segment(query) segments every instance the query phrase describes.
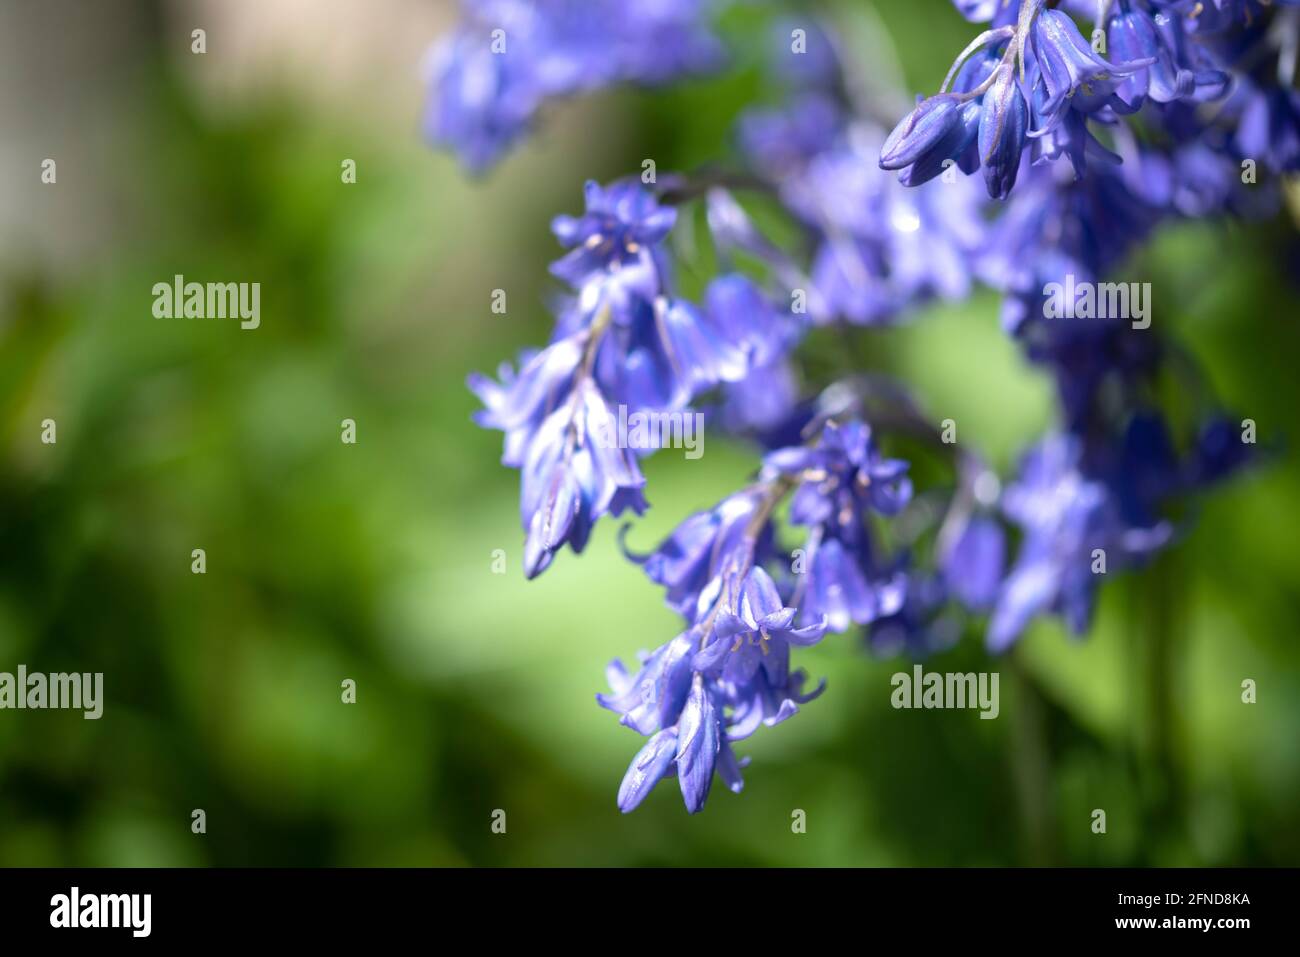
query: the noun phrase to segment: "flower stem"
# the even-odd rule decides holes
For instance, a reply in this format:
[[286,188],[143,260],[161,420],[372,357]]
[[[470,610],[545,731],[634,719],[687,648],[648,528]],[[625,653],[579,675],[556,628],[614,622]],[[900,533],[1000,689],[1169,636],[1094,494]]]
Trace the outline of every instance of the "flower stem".
[[1057,862],[1059,856],[1056,844],[1056,827],[1051,786],[1051,761],[1045,728],[1045,701],[1032,676],[1025,666],[1018,648],[1006,658],[1015,693],[1012,714],[1012,751],[1011,760],[1013,780],[1019,803],[1025,843],[1026,863],[1032,866],[1050,866]]
[[1146,649],[1144,669],[1147,740],[1150,760],[1146,764],[1152,772],[1146,784],[1148,833],[1159,834],[1167,841],[1175,838],[1185,829],[1184,796],[1179,772],[1175,688],[1178,677],[1178,635],[1185,630],[1181,620],[1177,552],[1173,551],[1161,557],[1150,570],[1146,607]]

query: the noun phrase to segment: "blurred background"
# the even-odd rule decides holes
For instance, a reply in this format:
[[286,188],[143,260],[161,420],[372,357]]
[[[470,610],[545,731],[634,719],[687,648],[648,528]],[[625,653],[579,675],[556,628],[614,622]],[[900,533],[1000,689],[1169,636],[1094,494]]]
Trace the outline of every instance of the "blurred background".
[[[727,17],[737,70],[660,93],[614,91],[557,106],[533,139],[477,182],[419,138],[426,50],[457,18],[451,2],[310,0],[109,3],[2,0],[0,25],[0,670],[104,672],[104,718],[87,722],[78,711],[0,711],[0,865],[1220,865],[1300,863],[1300,476],[1289,452],[1207,498],[1190,535],[1147,570],[1106,584],[1093,633],[1075,642],[1054,621],[1037,624],[1013,656],[990,663],[977,626],[926,668],[1001,672],[1001,718],[982,722],[973,711],[893,711],[888,678],[911,662],[873,658],[857,636],[832,636],[799,658],[830,689],[796,719],[744,742],[753,760],[741,797],[718,787],[703,814],[688,817],[670,780],[630,817],[618,814],[614,793],[640,738],[594,704],[606,661],[661,644],[678,624],[604,524],[580,560],[567,553],[537,582],[522,580],[516,473],[499,466],[500,435],[475,429],[465,378],[548,338],[552,215],[580,210],[582,181],[627,175],[652,155],[663,172],[730,156],[730,125],[742,107],[771,97],[758,67],[767,15],[758,5]],[[1300,402],[1294,225],[1195,224],[1164,231],[1139,265],[1157,289],[1159,317],[1201,361],[1221,398],[1284,444]],[[936,419],[960,411],[963,437],[1005,468],[1053,419],[1051,390],[999,331],[996,298],[983,293],[959,308],[932,309],[903,330],[862,334],[864,355],[911,383]],[[687,514],[740,487],[755,465],[751,450],[711,437],[700,461],[663,453],[644,464],[652,509],[628,534],[632,548],[646,549]],[[945,0],[878,3],[911,89],[934,89],[972,32]],[[234,322],[153,319],[151,286],[179,272],[192,280],[261,282],[261,329],[242,332]],[[827,5],[853,23],[871,15],[867,3]],[[490,311],[492,289],[508,290],[508,314]],[[207,574],[191,574],[191,549],[206,549]],[[190,53],[192,29],[207,30],[207,54]],[[1107,810],[1107,834],[1091,833],[1092,808]],[[339,441],[343,418],[357,421],[356,445]],[[1258,682],[1258,704],[1241,703],[1243,679]],[[57,184],[41,184],[43,159],[57,160]],[[45,418],[57,420],[57,445],[40,443]],[[340,703],[343,679],[357,681],[356,705]],[[194,808],[206,810],[207,834],[190,833]],[[792,810],[807,812],[807,834],[791,833]],[[340,182],[342,160],[356,160],[357,183]],[[506,551],[508,574],[492,573],[493,550]],[[507,812],[506,834],[491,832],[493,810]]]

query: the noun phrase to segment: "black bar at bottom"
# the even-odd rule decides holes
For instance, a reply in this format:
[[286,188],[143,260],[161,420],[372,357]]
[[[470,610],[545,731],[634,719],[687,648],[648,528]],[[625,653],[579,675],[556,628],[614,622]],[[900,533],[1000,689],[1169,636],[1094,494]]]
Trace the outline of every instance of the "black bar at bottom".
[[981,939],[1006,941],[1106,936],[1187,941],[1194,936],[1225,945],[1261,931],[1271,936],[1295,927],[1297,871],[1244,869],[784,870],[777,871],[655,870],[586,871],[566,870],[6,870],[0,869],[0,923],[7,943],[40,938],[81,944],[161,942],[338,944],[453,932],[476,933],[489,941],[506,932],[537,933],[548,927],[592,944],[646,934],[644,941],[683,933],[697,922],[713,923],[721,941],[735,931],[742,937],[773,921],[817,933],[843,928],[865,943],[871,931],[922,930],[926,941],[979,933]]

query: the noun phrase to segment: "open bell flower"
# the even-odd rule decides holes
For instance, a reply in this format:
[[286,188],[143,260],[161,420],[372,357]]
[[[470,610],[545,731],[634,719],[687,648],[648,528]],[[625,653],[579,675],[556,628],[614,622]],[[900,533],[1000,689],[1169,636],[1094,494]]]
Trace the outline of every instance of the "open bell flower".
[[783,651],[782,645],[806,646],[819,642],[826,630],[825,620],[803,627],[794,626],[796,609],[785,606],[771,577],[761,568],[753,568],[747,573],[740,591],[740,598],[731,609],[720,612],[713,626],[713,639],[695,655],[692,665],[698,671],[720,669],[724,679],[741,682],[748,680],[760,666],[764,657],[772,653],[774,645]]
[[1037,113],[1046,121],[1053,121],[1070,99],[1081,93],[1090,101],[1099,105],[1126,79],[1154,61],[1149,57],[1129,63],[1112,63],[1098,55],[1080,33],[1073,20],[1063,12],[1048,9],[1040,12],[1034,22],[1030,35],[1030,47],[1047,95]]

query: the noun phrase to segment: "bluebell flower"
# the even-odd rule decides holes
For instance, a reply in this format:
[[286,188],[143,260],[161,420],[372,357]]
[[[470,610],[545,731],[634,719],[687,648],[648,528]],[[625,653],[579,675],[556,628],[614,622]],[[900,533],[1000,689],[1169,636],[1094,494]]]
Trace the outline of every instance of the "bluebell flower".
[[978,138],[978,129],[987,113],[986,104],[993,105],[985,95],[1000,69],[1005,66],[1003,44],[998,43],[968,58],[957,71],[952,82],[951,92],[960,95],[965,95],[981,106],[981,114],[975,136],[954,159],[958,170],[969,176],[981,167],[981,151]]
[[853,624],[864,624],[897,611],[905,599],[906,577],[900,570],[884,568],[871,539],[868,521],[871,515],[896,516],[909,501],[912,492],[906,461],[884,458],[874,444],[869,427],[853,419],[845,424],[827,422],[815,444],[778,450],[765,457],[766,468],[799,481],[791,500],[790,523],[809,529],[805,552],[805,565],[794,592],[803,622],[825,619],[833,631],[843,631]]
[[771,577],[760,567],[752,567],[745,575],[735,574],[718,591],[720,603],[711,638],[705,638],[691,665],[715,685],[732,715],[725,734],[728,741],[738,741],[751,735],[758,727],[775,725],[797,713],[799,705],[815,699],[825,689],[824,681],[810,691],[804,692],[805,672],[789,668],[791,648],[818,643],[828,627],[824,619],[805,625],[797,625],[798,611],[785,605]]
[[885,458],[875,444],[870,427],[856,419],[843,424],[833,421],[826,423],[816,444],[779,450],[768,455],[764,462],[769,468],[801,479],[791,501],[791,521],[800,525],[832,525],[847,530],[856,528],[859,521],[870,512],[892,517],[898,514],[911,499],[912,488],[906,460]]
[[1005,566],[1005,534],[997,521],[990,517],[977,515],[970,518],[940,558],[942,578],[948,592],[968,608],[975,611],[987,610],[994,604],[1001,585]]
[[739,582],[738,594],[729,602],[722,596],[723,607],[714,620],[712,635],[694,656],[692,666],[698,671],[714,670],[726,681],[737,684],[746,684],[770,654],[783,651],[788,645],[804,646],[813,644],[820,640],[827,628],[824,619],[802,627],[795,624],[796,609],[785,606],[770,575],[760,567],[753,567]]
[[597,694],[597,700],[600,705],[621,715],[620,723],[646,735],[675,726],[690,689],[692,675],[691,662],[700,641],[696,629],[690,629],[644,657],[640,668],[635,675],[630,675],[620,660],[615,659],[605,671],[613,694]]
[[[762,232],[734,196],[726,188],[716,187],[708,190],[706,198],[708,228],[726,283],[736,285],[744,278],[736,269],[733,257],[737,252],[752,257],[767,268],[770,278],[761,291],[757,283],[747,280],[754,292],[746,292],[745,297],[762,296],[765,301],[752,303],[761,311],[759,327],[777,332],[767,337],[781,351],[788,351],[801,337],[807,323],[815,316],[825,317],[825,308],[804,270],[793,257]],[[706,308],[717,315],[719,306],[709,304],[706,291]],[[796,305],[796,290],[804,294],[802,304]],[[762,363],[775,356],[767,354],[755,361]],[[732,300],[743,306],[744,302],[733,296]]]
[[707,683],[702,675],[696,673],[692,681],[692,686],[678,723],[678,747],[676,755],[677,772],[685,806],[690,813],[696,813],[702,809],[710,791],[722,739],[720,724],[721,709],[716,699],[717,693],[712,683]]
[[692,398],[720,383],[741,381],[748,372],[748,357],[755,347],[752,339],[730,340],[705,311],[685,299],[660,297],[652,302],[639,301],[634,309],[616,317],[609,334],[602,343],[596,359],[596,374],[612,395],[631,408],[652,409],[679,409],[688,405]]
[[583,353],[586,336],[580,333],[558,340],[543,351],[526,351],[521,357],[517,374],[509,363],[502,363],[498,371],[500,383],[478,373],[468,376],[467,384],[483,403],[484,409],[474,414],[474,420],[480,427],[502,430],[506,436],[502,464],[512,467],[522,466],[528,446],[545,418],[568,396]]
[[433,56],[431,90],[425,121],[426,134],[434,142],[454,150],[464,165],[478,173],[494,163],[527,132],[537,112],[548,100],[617,83],[662,84],[682,76],[714,71],[724,59],[721,44],[707,26],[708,4],[701,0],[542,0],[464,0],[464,24],[438,44]]
[[614,429],[615,416],[599,386],[579,369],[594,333],[588,329],[558,340],[540,353],[527,354],[517,375],[507,364],[502,366],[500,383],[480,375],[469,376],[468,384],[486,406],[474,418],[479,425],[505,432],[503,464],[521,469],[521,522],[525,531],[524,570],[529,579],[544,571],[564,544],[581,553],[596,521],[605,514],[617,516],[629,509],[640,515],[647,507],[642,491],[644,484],[634,449],[621,447]]
[[1148,63],[1124,79],[1116,91],[1117,96],[1132,110],[1139,108],[1148,94],[1157,103],[1168,103],[1182,99],[1201,101],[1218,98],[1226,92],[1229,82],[1228,74],[1212,67],[1204,47],[1187,44],[1182,18],[1162,11],[1153,17],[1143,8],[1136,6],[1114,15],[1107,26],[1110,53],[1121,61]]
[[[630,763],[618,792],[617,804],[622,813],[629,813],[641,803],[659,781],[670,776],[677,776],[685,805],[690,813],[701,811],[709,794],[715,773],[722,777],[726,788],[738,794],[744,786],[741,771],[748,760],[737,760],[730,743],[753,731],[749,725],[754,706],[752,692],[733,699],[727,694],[736,690],[697,673],[687,672],[685,684],[671,725],[649,733],[649,739]],[[725,711],[730,707],[744,724],[727,718]],[[615,681],[632,681],[624,675],[615,677]]]
[[524,555],[525,574],[531,579],[548,568],[556,552],[567,543],[578,554],[584,549],[596,520],[606,514],[618,516],[628,508],[641,515],[647,506],[641,490],[645,483],[632,450],[620,447],[611,431],[612,413],[596,385],[589,379],[582,379],[562,406],[545,419],[530,443],[522,466],[521,519],[527,533]]
[[788,352],[798,339],[800,332],[798,321],[786,308],[779,309],[754,281],[743,274],[733,272],[717,277],[707,285],[703,299],[703,306],[712,326],[728,341],[739,345],[744,353],[747,367],[765,367]]
[[626,814],[639,805],[659,781],[671,771],[677,755],[678,740],[675,727],[656,732],[636,755],[630,765],[620,786],[617,798],[618,807]]
[[1048,318],[1048,289],[1053,283],[1060,287],[1093,283],[1106,276],[1168,211],[1152,202],[1169,203],[1173,185],[1150,173],[1141,154],[1129,157],[1123,166],[1098,167],[1086,180],[1065,182],[1067,171],[1051,167],[1032,167],[994,230],[994,237],[982,265],[982,278],[1006,294],[1003,304],[1003,327],[1020,341],[1029,360],[1053,373],[1067,429],[1084,431],[1095,396],[1107,385],[1121,387],[1121,394],[1129,394],[1129,387],[1151,373],[1160,357],[1160,338],[1135,329],[1125,319]]
[[[777,80],[789,90],[785,106],[778,108],[746,108],[736,122],[736,143],[753,167],[770,179],[778,181],[805,164],[819,153],[831,148],[842,133],[850,114],[845,98],[841,64],[834,41],[816,19],[805,17],[780,19],[772,26],[768,57]],[[794,30],[803,30],[807,47],[803,53],[792,52]]]
[[[1155,61],[1160,55],[1160,39],[1153,20],[1146,10],[1139,8],[1118,11],[1107,25],[1108,50],[1119,59],[1148,59]],[[1152,66],[1144,66],[1122,81],[1116,91],[1117,95],[1130,109],[1137,110],[1143,104],[1151,85]],[[1160,93],[1173,92],[1161,88]],[[1160,99],[1161,103],[1169,99]]]
[[477,32],[457,32],[438,45],[433,58],[433,71],[437,79],[428,101],[424,123],[426,135],[434,142],[453,149],[464,166],[475,172],[485,170],[524,135],[543,95],[532,77],[531,70],[517,58],[509,58],[492,53],[489,37]]
[[[629,558],[641,565],[648,578],[665,588],[667,604],[691,622],[697,620],[702,592],[721,573],[723,560],[746,546],[746,536],[751,534],[749,527],[762,501],[763,487],[756,485],[729,496],[710,509],[695,513],[682,522],[653,552],[643,556],[629,554]],[[753,540],[754,558],[761,562],[773,554],[771,529],[765,526]]]
[[908,578],[902,571],[883,567],[875,555],[869,538],[863,538],[851,545],[839,538],[827,536],[820,530],[809,543],[809,553],[802,583],[805,589],[798,596],[803,621],[825,617],[831,630],[842,633],[855,624],[866,624],[895,614],[902,608],[907,596]]
[[1109,390],[1121,395],[1131,395],[1142,382],[1152,378],[1163,356],[1161,340],[1121,319],[1051,319],[1037,322],[1022,334],[1026,357],[1032,362],[1047,369],[1054,379],[1063,422],[1066,428],[1077,433],[1088,432],[1099,397]]
[[[788,263],[751,244],[744,249],[769,263],[786,287],[807,293],[807,315],[817,326],[842,318],[859,325],[890,322],[913,306],[935,296],[952,299],[963,298],[970,290],[970,258],[982,241],[984,227],[977,197],[963,180],[931,190],[905,190],[876,167],[882,144],[881,132],[869,125],[849,122],[851,113],[838,84],[836,89],[804,93],[780,110],[747,111],[738,122],[739,143],[756,172],[773,183],[786,207],[819,237],[807,284]],[[976,152],[973,138],[959,161]]]
[[1189,141],[1173,147],[1168,157],[1169,207],[1180,216],[1194,218],[1227,215],[1241,219],[1257,219],[1271,217],[1281,204],[1276,181],[1261,182],[1249,187],[1243,187],[1240,160],[1226,144],[1208,135],[1202,139]]
[[662,278],[667,269],[667,261],[659,245],[671,230],[676,220],[676,209],[659,205],[653,193],[634,180],[623,180],[604,188],[594,181],[588,181],[585,187],[585,212],[581,217],[557,216],[552,223],[552,230],[561,244],[572,251],[551,265],[550,271],[582,293],[590,287],[588,307],[590,311],[599,293],[612,298],[615,308],[626,309],[629,297],[651,300],[662,290]]
[[1013,188],[1020,168],[1028,127],[1028,108],[1015,75],[1014,65],[1009,62],[998,68],[998,76],[983,97],[978,135],[978,150],[989,195],[996,199],[1005,199]]
[[517,374],[505,365],[499,383],[475,374],[468,383],[486,406],[475,421],[506,433],[504,464],[522,468],[521,512],[526,533],[525,570],[530,578],[545,570],[563,545],[582,551],[599,517],[646,509],[636,456],[650,453],[656,446],[636,447],[641,437],[614,435],[615,407],[624,406],[628,414],[683,409],[698,395],[722,383],[740,383],[754,366],[770,366],[784,355],[795,334],[750,281],[738,275],[719,277],[707,290],[705,310],[671,293],[663,241],[675,221],[675,209],[659,205],[652,193],[633,181],[604,187],[588,182],[586,211],[582,217],[556,217],[553,231],[571,251],[551,268],[574,287],[574,295],[562,308],[553,343],[540,353],[526,355]]
[[776,724],[796,713],[799,706],[820,694],[824,684],[810,692],[803,691],[804,673],[790,670],[790,647],[814,644],[825,633],[825,622],[797,628],[795,610],[784,605],[773,581],[761,567],[735,565],[733,552],[724,563],[724,571],[713,580],[708,614],[676,639],[649,655],[636,675],[630,675],[618,660],[607,671],[613,694],[596,696],[601,705],[620,714],[622,723],[651,738],[630,764],[617,800],[624,813],[634,809],[658,780],[676,774],[686,808],[692,814],[702,809],[717,772],[731,791],[738,792],[744,784],[730,743],[751,735],[759,726]]
[[1237,472],[1254,460],[1254,447],[1242,442],[1240,420],[1233,422],[1222,413],[1211,415],[1199,424],[1185,454],[1179,452],[1166,419],[1157,409],[1140,406],[1121,424],[1117,441],[1105,442],[1085,436],[1084,461],[1089,473],[1103,479],[1111,490],[1121,519],[1130,527],[1158,526],[1173,503],[1194,493],[1199,492]]
[[1159,221],[1165,210],[1151,204],[1149,195],[1125,178],[1124,166],[1105,164],[1096,166],[1085,180],[1076,180],[1065,167],[1051,165],[1028,167],[1005,210],[991,229],[988,243],[976,264],[982,280],[1005,293],[1001,320],[1006,331],[1018,336],[1044,319],[1045,289],[1049,283],[1061,283],[1071,274],[1077,282],[1094,282],[1114,268]]
[[[1031,153],[1033,164],[1040,165],[1064,157],[1068,159],[1075,178],[1080,180],[1087,171],[1089,162],[1118,166],[1122,161],[1120,157],[1106,148],[1094,135],[1088,125],[1088,115],[1072,106],[1068,106],[1058,112],[1050,124],[1030,133],[1032,148]],[[1041,96],[1043,88],[1039,87],[1037,96]]]
[[961,125],[962,98],[956,94],[941,94],[919,100],[917,105],[892,131],[881,148],[879,164],[884,170],[900,170],[914,163],[940,143]]
[[736,122],[736,138],[739,150],[760,173],[773,180],[782,180],[807,164],[813,157],[830,149],[842,135],[845,119],[842,111],[832,98],[822,93],[815,92],[796,96],[786,108],[755,108],[744,111]]
[[[661,781],[675,777],[688,813],[703,809],[718,777],[733,793],[744,787],[735,743],[794,714],[824,690],[791,664],[796,649],[859,626],[875,652],[927,655],[956,641],[968,614],[988,615],[988,647],[1004,652],[1039,615],[1060,615],[1078,633],[1092,616],[1103,552],[1107,572],[1136,565],[1172,540],[1187,495],[1238,470],[1253,458],[1226,415],[1207,421],[1189,441],[1180,441],[1153,401],[1167,354],[1164,337],[1133,330],[1126,320],[1049,318],[1046,285],[1100,281],[1163,219],[1264,208],[1279,195],[1276,182],[1240,190],[1240,152],[1282,171],[1300,164],[1297,95],[1271,77],[1286,65],[1268,23],[1241,25],[1264,8],[1249,0],[1119,0],[1105,20],[1112,60],[1093,52],[1070,18],[1093,14],[1091,0],[954,0],[966,17],[993,24],[964,50],[937,95],[924,100],[889,134],[857,119],[831,38],[810,26],[807,58],[778,54],[776,71],[797,90],[786,109],[745,114],[737,131],[755,177],[718,172],[588,186],[583,215],[556,217],[552,228],[566,251],[551,272],[566,285],[550,345],[469,384],[484,404],[475,421],[504,432],[503,462],[520,469],[525,574],[539,575],[561,550],[583,551],[599,519],[646,510],[640,458],[652,452],[610,435],[614,411],[678,411],[694,406],[768,450],[752,485],[687,518],[648,555],[634,557],[684,621],[678,634],[628,668],[613,660],[599,704],[644,738],[618,788],[618,808],[633,811]],[[965,297],[975,276],[1004,293],[1003,320],[1029,361],[1052,378],[1061,423],[1026,455],[1005,491],[964,481],[973,453],[958,452],[959,485],[950,498],[933,488],[914,504],[910,464],[883,455],[859,410],[931,434],[911,400],[864,377],[802,402],[793,350],[809,327],[837,321],[893,323],[921,301]],[[547,98],[617,82],[659,82],[703,64],[717,51],[702,19],[703,1],[475,0],[440,62],[432,129],[471,165],[486,166],[520,136]],[[681,204],[704,197],[716,271],[695,303],[676,291],[668,240]],[[790,254],[759,229],[729,190],[765,189],[796,219],[806,243]],[[504,25],[509,54],[483,54],[491,29]],[[1197,107],[1228,90],[1227,63],[1238,64],[1231,96],[1214,111]],[[969,176],[925,185],[951,165]],[[981,166],[995,216],[972,175]],[[785,50],[792,22],[776,26]]]
[[1010,8],[1013,13],[1019,4],[1019,0],[952,0],[954,6],[961,15],[971,22],[980,23],[986,23],[992,20],[1004,10]]
[[661,86],[681,78],[712,73],[726,63],[726,50],[708,20],[721,8],[712,0],[609,0],[594,4],[589,0],[576,3],[569,0],[575,18],[584,24],[592,47],[606,47],[615,62],[613,73],[618,81],[650,86]]
[[[1250,79],[1229,65],[1244,64],[1264,75],[1277,37],[1266,30],[1270,4],[1246,0],[1131,0],[1101,6],[1110,59],[1085,39],[1074,19],[1098,12],[1088,0],[1073,0],[1048,8],[1044,0],[955,0],[955,5],[966,18],[991,25],[959,57],[938,95],[925,99],[895,128],[882,152],[881,166],[899,170],[903,184],[925,183],[953,164],[968,175],[982,165],[991,196],[1004,200],[1024,173],[1016,146],[1031,145],[1030,161],[1037,166],[1067,157],[1076,178],[1085,177],[1091,164],[1119,165],[1121,158],[1094,135],[1090,121],[1114,128],[1116,140],[1131,137],[1124,120],[1150,100],[1167,109],[1145,115],[1143,123],[1187,147],[1188,137],[1158,128],[1187,123],[1172,107],[1221,99]],[[1236,94],[1231,105],[1199,122],[1207,146],[1227,152],[1218,130],[1239,113],[1250,114],[1238,132],[1237,152],[1266,155],[1266,165],[1275,170],[1300,162],[1293,144],[1300,135],[1293,91],[1269,99]],[[1187,190],[1177,191],[1172,162],[1165,164],[1168,201],[1147,204],[1201,211],[1217,201],[1221,209],[1263,208],[1271,203],[1243,201],[1214,188],[1221,179],[1205,151],[1187,156]],[[980,104],[982,139],[970,140],[971,103]],[[1209,43],[1210,36],[1244,24],[1246,28]],[[1022,105],[1027,109],[1024,138],[1018,122]],[[1282,0],[1285,6],[1300,6],[1300,0]]]
[[462,5],[464,20],[456,31],[438,43],[432,58],[431,86],[424,127],[431,141],[455,151],[462,163],[473,172],[481,172],[493,164],[526,133],[540,106],[549,98],[609,82],[614,64],[607,52],[584,41],[585,31],[563,2],[530,3],[519,0],[467,0]]
[[709,793],[715,772],[722,777],[727,788],[737,794],[744,787],[740,771],[749,761],[737,759],[731,747],[730,732],[722,729],[722,704],[719,700],[720,689],[697,674],[677,725],[655,733],[633,759],[620,786],[616,803],[623,813],[629,813],[639,805],[658,782],[671,774],[677,776],[686,808],[691,814],[702,810]]
[[704,308],[712,326],[719,330],[726,341],[740,344],[745,354],[746,375],[738,381],[726,383],[718,421],[731,432],[760,432],[776,427],[790,415],[798,400],[798,387],[789,358],[789,352],[798,342],[803,332],[803,323],[786,309],[780,309],[754,281],[739,273],[728,273],[710,282],[704,294]]
[[1178,15],[1185,21],[1189,30],[1199,35],[1215,34],[1241,26],[1251,26],[1263,21],[1272,8],[1286,6],[1296,6],[1300,0],[1153,0],[1157,5]]
[[1097,580],[1091,568],[1093,548],[1104,548],[1111,543],[1107,517],[1108,497],[1100,482],[1086,480],[1077,472],[1077,441],[1066,437],[1049,438],[1029,454],[1022,465],[1020,480],[1006,489],[1003,506],[1009,517],[1022,527],[1024,535],[1016,561],[1008,575],[989,625],[988,646],[994,652],[1006,651],[1035,616],[1051,611],[1063,613],[1072,630],[1080,634],[1090,621]]
[[586,186],[586,211],[582,217],[556,216],[552,229],[570,252],[550,267],[553,274],[571,284],[577,294],[561,318],[562,332],[591,325],[606,310],[609,322],[594,353],[593,374],[611,401],[639,410],[681,409],[694,397],[720,383],[741,381],[755,356],[766,359],[776,346],[768,340],[776,334],[769,323],[741,322],[724,310],[702,310],[691,302],[673,295],[669,286],[670,272],[663,241],[675,222],[676,210],[660,205],[652,192],[635,180],[624,180],[603,188],[591,181]]
[[1117,90],[1124,78],[1133,74],[1152,61],[1148,58],[1126,63],[1111,63],[1097,54],[1068,15],[1057,10],[1046,9],[1039,13],[1032,26],[1029,41],[1038,75],[1046,94],[1041,104],[1036,104],[1036,115],[1049,126],[1075,94],[1082,94],[1088,101],[1099,105]]
[[798,712],[800,705],[808,703],[821,695],[827,686],[824,679],[809,691],[804,688],[808,680],[803,669],[789,669],[789,644],[782,644],[769,651],[748,681],[740,684],[720,683],[731,711],[731,722],[727,729],[726,741],[733,742],[743,740],[764,726],[771,727],[788,719]]
[[[655,781],[675,773],[688,811],[701,810],[716,772],[730,790],[739,791],[744,783],[731,744],[753,733],[758,727],[783,722],[825,687],[804,691],[805,674],[790,667],[791,649],[819,642],[828,627],[824,618],[808,622],[787,600],[763,564],[777,560],[772,514],[779,500],[796,488],[800,477],[766,465],[756,484],[687,519],[650,556],[636,557],[650,577],[667,588],[669,604],[685,616],[688,628],[674,640],[645,657],[635,676],[616,660],[606,672],[613,693],[596,697],[601,705],[621,715],[621,722],[643,735],[663,735],[642,749],[629,768],[618,803],[625,812],[634,808]],[[859,449],[858,460],[881,480],[897,486],[894,470],[884,461]],[[670,749],[668,730],[677,746],[671,762],[665,756]],[[889,492],[881,492],[886,509],[893,504]]]
[[855,324],[875,325],[892,321],[907,310],[932,298],[959,299],[970,293],[972,260],[985,235],[976,188],[962,177],[955,183],[941,183],[910,190],[870,162],[880,148],[878,135],[867,129],[856,129],[835,148],[814,158],[800,173],[785,180],[781,195],[789,208],[820,235],[812,266],[812,280],[821,310],[809,314],[817,325],[839,316]]
[[756,435],[766,444],[766,436],[783,428],[797,411],[800,401],[799,380],[790,356],[782,355],[774,358],[767,365],[751,365],[748,375],[738,382],[725,385],[722,406],[716,410],[716,421],[726,432]]
[[899,171],[899,180],[908,186],[918,186],[942,174],[949,166],[954,165],[977,139],[981,114],[980,103],[957,94],[939,94],[923,100],[890,134],[881,150],[880,165],[882,169]]
[[1151,97],[1159,102],[1171,102],[1174,98],[1200,102],[1221,98],[1227,91],[1231,81],[1227,72],[1218,68],[1209,49],[1204,45],[1189,42],[1186,37],[1185,19],[1162,12],[1156,14],[1153,21],[1160,38],[1160,48],[1151,67]]
[[1143,528],[1126,525],[1107,485],[1080,472],[1083,445],[1077,437],[1062,435],[1049,436],[1024,457],[1019,477],[1003,494],[1002,509],[1023,530],[1017,558],[1006,578],[990,620],[987,640],[990,650],[1001,653],[1011,646],[1035,616],[1048,613],[1061,613],[1072,633],[1083,634],[1091,620],[1097,586],[1102,576],[1093,570],[1099,554],[1104,554],[1107,573],[1151,553],[1168,542],[1173,529],[1162,521]]
[[1250,97],[1241,117],[1236,136],[1236,148],[1243,158],[1252,159],[1276,173],[1289,173],[1300,169],[1300,91],[1279,88],[1256,90]]

